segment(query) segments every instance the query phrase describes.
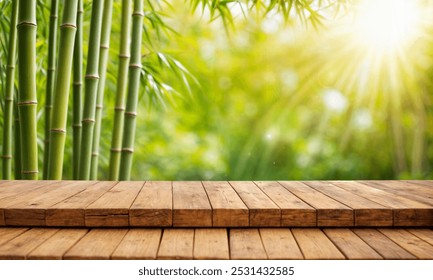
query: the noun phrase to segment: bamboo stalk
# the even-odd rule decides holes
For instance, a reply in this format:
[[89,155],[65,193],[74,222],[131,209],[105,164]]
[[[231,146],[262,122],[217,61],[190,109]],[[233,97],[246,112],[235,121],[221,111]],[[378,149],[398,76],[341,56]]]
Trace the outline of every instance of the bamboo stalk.
[[99,76],[98,72],[101,31],[103,6],[104,0],[94,0],[93,3],[91,20],[90,25],[89,43],[88,54],[88,59],[86,68],[85,85],[85,92],[82,125],[82,136],[80,146],[80,160],[79,174],[78,178],[84,180],[88,180],[90,175],[91,154],[92,150],[94,124],[95,122],[95,110]]
[[20,120],[22,167],[21,171],[23,179],[38,179],[38,160],[37,137],[37,108],[36,85],[36,33],[37,29],[36,16],[36,10],[37,0],[21,0],[19,6],[17,30],[18,38],[18,66],[19,74],[18,85],[19,91],[18,100],[18,104]]
[[15,174],[15,180],[17,180],[22,179],[21,168],[21,142],[20,125],[20,121],[17,103],[17,98],[15,98],[14,101],[14,116],[15,120],[14,131],[15,143],[14,148],[14,152],[15,158],[14,156],[15,168],[14,172]]
[[101,123],[103,104],[105,86],[107,66],[108,57],[109,51],[110,37],[112,21],[112,0],[105,0],[102,24],[100,52],[99,69],[100,80],[99,80],[95,113],[95,122],[93,143],[92,152],[91,166],[90,177],[91,180],[96,180],[98,171],[99,147],[101,127]]
[[112,135],[109,171],[109,180],[118,180],[120,163],[123,128],[125,105],[125,100],[127,88],[128,74],[128,66],[130,58],[130,50],[129,45],[130,39],[131,19],[130,21],[131,1],[129,0],[123,0],[122,5],[121,39],[120,45],[118,70],[116,100],[114,116],[114,121]]
[[18,11],[18,0],[13,0],[12,5],[12,10],[10,22],[9,40],[8,51],[7,67],[6,80],[6,88],[4,110],[3,148],[3,179],[7,180],[11,179],[12,163],[12,135],[13,113],[14,91],[15,72],[16,58],[16,52],[17,34],[16,30]]
[[62,180],[63,161],[64,149],[66,137],[66,129],[70,81],[76,30],[77,6],[77,0],[69,0],[65,2],[62,22],[60,29],[60,40],[59,53],[58,68],[55,81],[53,107],[53,117],[51,121],[48,172],[47,178],[51,180]]
[[49,28],[48,51],[47,83],[46,88],[45,111],[45,138],[44,149],[43,172],[43,179],[47,179],[48,170],[48,162],[50,139],[51,118],[52,104],[53,92],[55,80],[56,64],[56,57],[57,35],[58,11],[58,0],[51,0],[50,19]]
[[83,42],[83,15],[84,11],[83,6],[83,0],[78,0],[77,17],[77,28],[74,47],[73,70],[74,81],[73,84],[73,125],[72,123],[73,131],[73,152],[72,156],[73,160],[73,179],[78,179],[79,165],[80,144],[81,138],[81,132],[82,124],[81,126],[82,116],[82,104],[83,64],[83,50],[82,46]]
[[132,157],[134,149],[134,144],[136,121],[137,111],[138,95],[140,83],[140,77],[142,65],[141,64],[141,54],[142,28],[143,19],[144,15],[143,10],[143,0],[134,0],[134,7],[132,29],[131,58],[129,69],[129,83],[128,94],[126,103],[125,120],[122,142],[122,148],[120,168],[120,172],[119,176],[120,180],[129,180],[131,171],[132,161]]

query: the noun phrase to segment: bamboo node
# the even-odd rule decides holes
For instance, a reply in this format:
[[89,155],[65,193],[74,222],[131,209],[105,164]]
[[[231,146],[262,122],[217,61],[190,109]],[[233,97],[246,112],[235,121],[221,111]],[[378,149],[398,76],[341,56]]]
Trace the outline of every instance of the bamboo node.
[[125,107],[116,106],[114,109],[116,111],[125,111]]
[[15,69],[15,65],[7,65],[7,69]]
[[36,105],[38,104],[37,101],[25,101],[21,102],[18,102],[17,104],[18,106],[31,105]]
[[119,57],[120,58],[124,58],[129,59],[130,57],[130,55],[126,54],[119,54],[118,58]]
[[82,122],[85,123],[93,123],[96,121],[93,119],[83,119]]
[[26,171],[22,170],[21,173],[24,174],[36,174],[40,171],[37,170],[33,171],[32,170]]
[[95,152],[94,153],[93,151],[92,156],[97,157],[99,156],[99,153]]
[[19,28],[25,26],[30,26],[37,27],[37,24],[33,22],[29,22],[23,21],[24,22],[20,22],[19,25],[18,23],[16,27]]
[[141,69],[142,67],[142,65],[141,64],[137,64],[133,63],[128,66],[131,68]]
[[125,112],[125,116],[137,117],[135,116],[137,116],[137,112]]
[[109,45],[105,45],[101,44],[100,47],[100,49],[109,49]]
[[54,128],[50,130],[50,131],[54,133],[65,134],[66,132],[66,130],[64,129],[56,128],[58,129]]
[[76,86],[81,86],[84,84],[81,82],[73,82],[73,85]]
[[64,28],[73,27],[71,28],[75,29],[78,27],[76,25],[68,23],[67,23],[60,25],[60,28]]
[[80,128],[83,126],[80,124],[73,124],[72,127],[75,128]]
[[142,12],[135,12],[131,15],[134,16],[139,16],[143,17],[146,15]]
[[122,150],[120,151],[128,153],[133,153],[134,151],[134,149],[128,148],[122,148]]
[[6,159],[10,159],[14,158],[10,155],[2,155],[1,157],[0,155],[1,158]]
[[115,153],[119,153],[123,151],[120,149],[115,148],[111,148],[110,151]]
[[98,80],[99,79],[99,75],[95,75],[89,74],[91,75],[86,75],[85,78],[88,79],[93,79]]
[[13,102],[13,98],[5,98],[5,100],[4,98],[5,102]]
[[49,71],[53,72],[57,69],[54,67],[50,67],[52,68],[48,68],[47,71]]
[[99,109],[103,109],[103,106],[101,105],[96,105],[96,107],[94,108]]

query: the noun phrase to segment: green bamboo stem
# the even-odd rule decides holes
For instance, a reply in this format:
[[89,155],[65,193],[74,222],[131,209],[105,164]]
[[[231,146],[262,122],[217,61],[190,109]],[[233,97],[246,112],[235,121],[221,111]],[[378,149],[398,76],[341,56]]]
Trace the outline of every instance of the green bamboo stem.
[[43,179],[47,179],[48,170],[48,162],[50,139],[50,131],[51,123],[52,99],[55,79],[56,63],[56,57],[57,35],[58,11],[58,0],[51,0],[50,19],[49,28],[48,51],[47,83],[46,88],[45,111],[45,138],[44,149],[43,172]]
[[22,178],[27,179],[34,180],[38,179],[38,160],[37,137],[37,107],[36,84],[36,33],[37,29],[36,16],[36,10],[37,0],[21,0],[19,6],[17,30],[18,38],[18,68],[19,72],[18,87],[19,91],[18,100],[18,104],[20,120],[21,144],[21,153],[22,157],[21,161],[22,169],[21,167]]
[[58,67],[55,81],[53,107],[53,117],[51,121],[50,138],[48,165],[48,174],[47,179],[54,180],[62,180],[63,159],[66,136],[66,129],[70,81],[74,48],[76,29],[77,7],[77,0],[69,0],[65,2],[62,22],[60,29],[60,37],[59,54]]
[[116,99],[113,128],[112,135],[111,148],[109,170],[109,180],[118,180],[120,163],[123,127],[125,106],[125,99],[127,90],[128,74],[128,68],[130,57],[130,50],[129,46],[131,23],[130,17],[131,5],[131,0],[123,0],[122,5],[121,39],[120,45],[118,70]]
[[92,151],[93,135],[95,119],[95,110],[99,76],[98,72],[99,60],[101,29],[102,24],[103,0],[94,0],[93,2],[89,39],[88,57],[86,69],[85,84],[85,92],[82,125],[82,136],[80,146],[80,159],[79,174],[78,178],[82,180],[88,180],[90,176],[91,155]]
[[112,6],[113,0],[105,0],[102,24],[100,52],[99,69],[100,80],[99,80],[95,113],[95,122],[93,143],[92,152],[91,166],[90,177],[91,180],[96,180],[98,171],[99,148],[101,125],[102,112],[105,86],[106,77],[107,65],[109,50],[110,37],[112,21]]
[[8,51],[7,67],[6,80],[6,88],[4,108],[3,146],[3,179],[7,180],[11,179],[12,167],[12,135],[13,113],[14,91],[15,72],[16,58],[16,41],[17,34],[16,30],[18,11],[18,0],[13,0],[12,5],[12,10],[10,22],[9,40]]
[[73,59],[73,74],[74,78],[73,85],[73,122],[72,126],[73,130],[73,152],[72,156],[73,160],[73,179],[78,179],[79,165],[80,144],[81,138],[81,132],[82,124],[81,126],[82,116],[82,96],[83,74],[83,50],[82,46],[83,42],[83,15],[84,11],[83,6],[83,0],[78,0],[77,17],[77,29],[75,39]]
[[15,164],[15,171],[14,169],[15,176],[15,180],[17,180],[22,179],[21,166],[21,142],[20,125],[20,121],[16,97],[14,100],[14,119],[15,117],[14,134],[15,139],[14,152],[15,156],[14,160]]
[[143,13],[143,0],[134,0],[134,7],[132,29],[131,54],[131,59],[129,67],[129,85],[126,105],[124,129],[122,141],[122,148],[119,180],[129,180],[131,171],[132,161],[132,157],[134,149],[134,143],[136,122],[138,98],[138,95],[140,83],[140,77],[142,65],[141,64],[141,56],[142,26],[144,14]]

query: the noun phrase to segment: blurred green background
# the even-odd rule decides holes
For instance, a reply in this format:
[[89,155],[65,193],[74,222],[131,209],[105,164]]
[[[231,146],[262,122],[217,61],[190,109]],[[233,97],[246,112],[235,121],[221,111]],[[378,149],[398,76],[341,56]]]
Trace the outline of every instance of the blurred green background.
[[[347,179],[433,179],[433,92],[433,15],[431,1],[419,1],[416,20],[409,34],[403,34],[405,39],[391,37],[379,46],[369,42],[357,28],[356,11],[350,6],[340,10],[323,11],[321,26],[302,21],[292,14],[287,22],[277,10],[262,18],[235,2],[230,8],[233,16],[232,24],[225,22],[218,17],[212,20],[207,10],[198,9],[192,13],[191,1],[173,0],[155,7],[155,15],[149,12],[143,25],[146,29],[143,47],[145,70],[140,98],[132,179],[162,180],[252,180]],[[115,96],[121,1],[115,1],[101,139],[99,179],[107,179],[109,155]],[[38,19],[38,88],[39,116],[43,116],[49,9],[48,1],[40,1]],[[1,82],[2,95],[6,60],[5,51],[9,11],[8,1],[2,1]],[[64,179],[71,178],[72,164],[71,128],[69,127],[64,166]],[[85,1],[85,54],[87,47],[88,26],[91,9],[90,1]],[[38,123],[41,150],[44,124],[42,117]],[[173,63],[188,71],[173,70]],[[393,27],[387,27],[384,34],[393,33]],[[154,79],[159,89],[153,91]],[[381,11],[383,18],[387,19],[386,11]],[[155,18],[163,20],[164,24],[158,23]],[[380,30],[379,22],[373,27]]]

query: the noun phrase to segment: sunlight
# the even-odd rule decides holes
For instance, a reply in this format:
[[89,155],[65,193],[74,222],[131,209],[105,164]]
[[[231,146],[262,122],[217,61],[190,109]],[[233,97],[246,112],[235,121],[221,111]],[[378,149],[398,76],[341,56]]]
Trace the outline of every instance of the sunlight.
[[355,18],[355,31],[359,44],[374,52],[383,53],[387,53],[392,52],[402,47],[411,42],[418,37],[418,25],[420,20],[421,8],[417,5],[417,1],[397,0],[364,0],[359,4]]

